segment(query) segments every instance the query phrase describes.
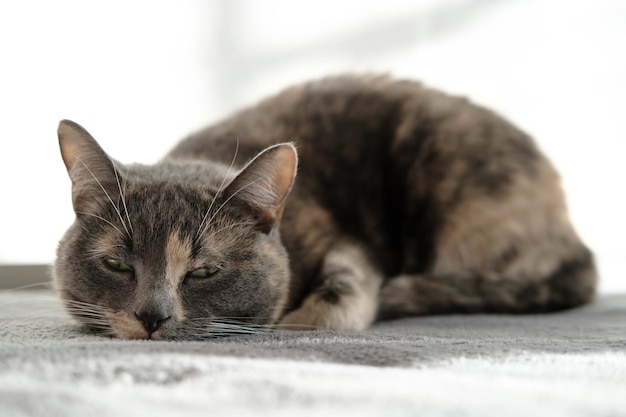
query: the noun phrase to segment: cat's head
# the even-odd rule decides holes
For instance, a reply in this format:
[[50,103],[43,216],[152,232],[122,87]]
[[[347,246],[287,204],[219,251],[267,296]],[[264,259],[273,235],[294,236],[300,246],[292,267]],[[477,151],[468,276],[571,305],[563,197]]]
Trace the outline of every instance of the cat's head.
[[153,166],[123,165],[108,156],[88,132],[74,122],[62,121],[58,133],[62,156],[72,182],[72,199],[76,219],[60,242],[54,267],[55,286],[71,314],[87,326],[120,338],[188,339],[251,331],[276,323],[287,301],[290,276],[287,253],[281,243],[278,228],[285,201],[295,178],[297,159],[295,148],[290,144],[278,144],[263,151],[241,170],[208,161],[166,161]]

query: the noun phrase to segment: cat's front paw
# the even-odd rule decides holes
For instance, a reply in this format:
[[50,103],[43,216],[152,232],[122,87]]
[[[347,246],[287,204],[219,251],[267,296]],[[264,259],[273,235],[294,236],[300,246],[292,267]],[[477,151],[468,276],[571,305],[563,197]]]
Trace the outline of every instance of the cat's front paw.
[[369,300],[356,300],[349,297],[334,302],[330,302],[317,294],[313,294],[307,297],[301,307],[287,314],[281,321],[278,328],[288,330],[310,330],[321,329],[344,330],[362,330],[368,327],[374,320],[376,309],[374,299],[372,304]]
[[328,328],[316,317],[310,316],[308,312],[301,308],[288,314],[282,319],[277,327],[281,330],[314,330]]

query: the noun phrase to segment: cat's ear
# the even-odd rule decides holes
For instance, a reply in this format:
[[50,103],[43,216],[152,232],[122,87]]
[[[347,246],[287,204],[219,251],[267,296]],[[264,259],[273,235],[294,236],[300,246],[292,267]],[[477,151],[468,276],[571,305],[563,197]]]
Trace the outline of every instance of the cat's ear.
[[224,191],[224,197],[241,202],[253,210],[261,230],[267,232],[280,221],[287,196],[293,185],[296,175],[298,159],[295,147],[289,143],[283,143],[267,148],[246,165]]
[[72,200],[74,209],[77,213],[90,211],[91,206],[102,203],[118,201],[120,195],[119,184],[121,174],[115,167],[113,160],[109,158],[95,140],[86,130],[76,123],[64,119],[58,126],[58,136],[62,157],[72,183]]

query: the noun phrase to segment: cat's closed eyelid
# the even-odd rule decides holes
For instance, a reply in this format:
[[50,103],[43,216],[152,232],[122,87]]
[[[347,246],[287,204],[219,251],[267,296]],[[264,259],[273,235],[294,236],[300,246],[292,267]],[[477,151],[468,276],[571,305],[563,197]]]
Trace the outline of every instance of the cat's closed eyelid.
[[209,267],[198,268],[188,272],[186,276],[186,277],[200,279],[212,277],[220,271],[220,269],[214,266],[207,266]]
[[106,266],[110,269],[116,272],[124,272],[128,273],[130,272],[134,272],[134,268],[130,265],[129,264],[118,259],[112,258],[105,258],[103,261]]

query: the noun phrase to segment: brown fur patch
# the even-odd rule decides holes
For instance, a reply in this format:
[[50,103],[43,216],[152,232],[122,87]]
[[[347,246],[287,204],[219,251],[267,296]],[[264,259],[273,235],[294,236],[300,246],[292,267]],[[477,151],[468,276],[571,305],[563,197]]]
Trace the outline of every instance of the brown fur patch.
[[112,332],[116,337],[124,339],[147,339],[150,335],[143,326],[140,321],[123,311],[119,311],[117,312],[108,312],[104,313],[111,324],[111,328]]
[[558,185],[558,179],[551,167],[545,166],[540,172],[539,181],[520,176],[516,178],[507,194],[497,198],[477,195],[471,199],[467,199],[449,214],[437,244],[437,259],[431,272],[436,275],[454,274],[465,271],[490,271],[500,255],[510,249],[511,244],[520,244],[524,246],[524,250],[508,263],[502,271],[502,279],[540,279],[545,277],[557,268],[562,259],[568,256],[579,241],[567,218],[563,194]]
[[166,278],[169,283],[168,291],[173,303],[175,316],[178,320],[185,318],[185,312],[179,297],[178,289],[187,272],[191,266],[192,254],[192,246],[190,241],[181,238],[177,232],[172,232],[168,237],[165,249],[165,258],[166,262],[165,273]]

